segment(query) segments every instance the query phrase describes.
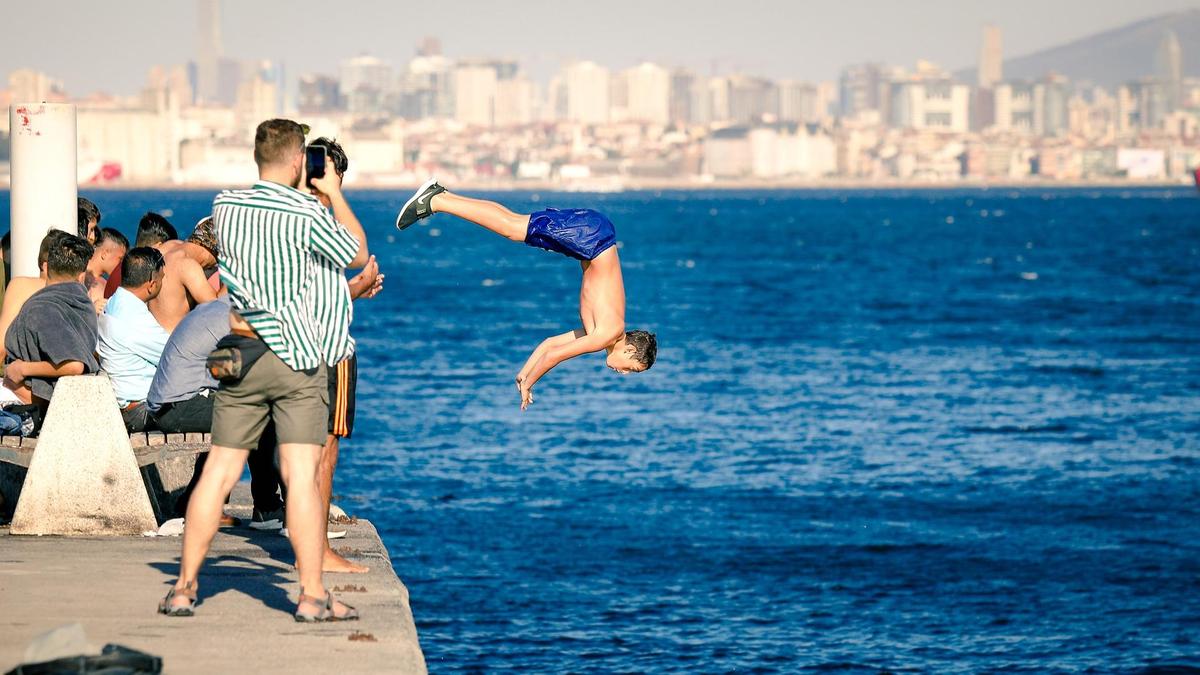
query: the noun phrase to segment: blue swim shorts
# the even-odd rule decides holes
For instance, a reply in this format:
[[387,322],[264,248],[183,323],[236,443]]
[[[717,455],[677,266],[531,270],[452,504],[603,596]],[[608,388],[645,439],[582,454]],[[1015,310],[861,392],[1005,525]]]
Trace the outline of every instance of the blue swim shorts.
[[558,253],[580,260],[591,261],[616,243],[615,228],[609,219],[599,212],[588,209],[573,209],[569,210],[548,209],[531,214],[524,243],[531,246]]

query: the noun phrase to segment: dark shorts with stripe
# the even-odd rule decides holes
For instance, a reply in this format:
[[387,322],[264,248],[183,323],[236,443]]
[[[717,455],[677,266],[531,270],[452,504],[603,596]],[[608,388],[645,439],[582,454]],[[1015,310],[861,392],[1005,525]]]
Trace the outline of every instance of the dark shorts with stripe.
[[604,214],[588,209],[577,209],[561,210],[551,208],[531,214],[525,239],[527,245],[562,254],[583,261],[591,261],[616,243],[615,229],[611,221]]
[[343,438],[350,438],[353,429],[356,405],[357,371],[357,354],[348,358],[329,368],[328,375],[329,407],[328,430],[329,434]]

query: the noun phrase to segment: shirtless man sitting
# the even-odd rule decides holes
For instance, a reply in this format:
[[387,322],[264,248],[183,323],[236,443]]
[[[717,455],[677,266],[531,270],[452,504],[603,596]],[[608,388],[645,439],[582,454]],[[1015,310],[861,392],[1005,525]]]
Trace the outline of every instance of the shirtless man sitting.
[[[56,229],[50,229],[40,244],[37,260],[39,269],[39,277],[16,277],[9,280],[4,293],[3,302],[0,306],[0,340],[6,335],[9,327],[29,297],[46,286],[48,273],[47,268],[48,253],[51,246],[55,245],[61,238],[71,233]],[[0,360],[5,356],[4,346],[0,343]]]
[[149,302],[149,308],[155,319],[170,333],[196,305],[216,299],[216,291],[210,283],[205,270],[216,266],[218,246],[212,219],[207,217],[199,222],[187,240],[166,241],[154,247],[164,256],[165,264],[162,288],[158,296]]
[[580,261],[582,272],[580,299],[580,316],[582,327],[544,340],[533,352],[515,379],[524,411],[533,401],[532,388],[548,371],[564,361],[591,352],[606,351],[606,366],[621,374],[646,371],[655,362],[657,351],[656,336],[645,331],[625,329],[625,296],[614,227],[607,217],[596,211],[584,209],[547,209],[530,215],[514,213],[498,203],[451,194],[431,178],[406,203],[398,215],[396,225],[401,231],[436,212],[449,213],[482,226],[513,241],[565,255]]

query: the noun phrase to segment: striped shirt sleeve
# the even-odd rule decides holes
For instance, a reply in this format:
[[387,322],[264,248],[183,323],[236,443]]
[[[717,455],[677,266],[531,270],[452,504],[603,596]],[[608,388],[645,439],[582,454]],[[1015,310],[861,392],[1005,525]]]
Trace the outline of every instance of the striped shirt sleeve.
[[313,216],[310,229],[310,244],[316,253],[339,267],[345,267],[352,261],[357,254],[359,247],[359,241],[342,225],[334,220],[325,209],[321,208]]

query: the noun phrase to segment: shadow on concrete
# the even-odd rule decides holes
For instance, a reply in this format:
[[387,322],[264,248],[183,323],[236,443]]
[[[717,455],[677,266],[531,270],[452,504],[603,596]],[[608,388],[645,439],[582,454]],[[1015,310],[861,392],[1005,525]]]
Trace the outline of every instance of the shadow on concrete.
[[[286,587],[297,584],[294,575],[294,561],[289,540],[273,532],[260,532],[232,528],[221,530],[220,534],[242,540],[235,544],[226,543],[221,548],[245,549],[254,548],[263,553],[260,557],[247,550],[248,555],[231,554],[209,555],[199,575],[199,601],[196,611],[202,611],[205,600],[227,591],[237,591],[251,598],[259,600],[268,608],[292,615],[296,606]],[[163,592],[164,596],[178,575],[180,558],[176,557],[173,563],[151,562],[149,566],[169,576],[171,580],[164,583]],[[176,540],[182,547],[182,536]]]

